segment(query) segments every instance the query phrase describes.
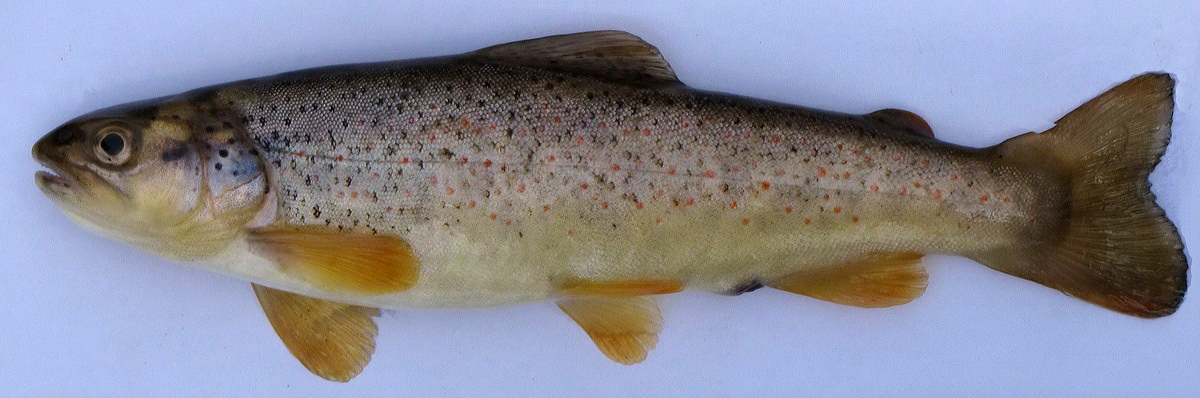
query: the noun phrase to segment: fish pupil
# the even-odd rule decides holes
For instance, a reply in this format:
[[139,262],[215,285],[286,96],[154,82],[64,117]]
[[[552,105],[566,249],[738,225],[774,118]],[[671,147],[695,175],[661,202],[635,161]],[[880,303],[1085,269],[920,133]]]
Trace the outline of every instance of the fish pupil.
[[100,146],[103,151],[110,156],[117,156],[124,149],[125,143],[123,138],[119,134],[111,133],[103,137],[100,142]]

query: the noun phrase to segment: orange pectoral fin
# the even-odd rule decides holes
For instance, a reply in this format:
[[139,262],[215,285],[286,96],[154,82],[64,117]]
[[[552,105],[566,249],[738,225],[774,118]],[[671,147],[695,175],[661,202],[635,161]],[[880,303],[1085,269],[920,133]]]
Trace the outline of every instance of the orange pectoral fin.
[[639,280],[617,281],[592,281],[584,279],[569,279],[560,285],[560,290],[565,294],[575,296],[637,296],[675,293],[684,290],[681,282],[673,280]]
[[901,252],[885,252],[868,254],[849,262],[813,270],[796,273],[769,284],[774,288],[826,301],[846,305],[869,308],[889,307],[907,303],[923,294],[927,284],[927,273],[919,261],[922,257],[921,253]]
[[253,249],[263,255],[276,261],[285,273],[296,276],[326,290],[343,290],[372,295],[384,294],[406,290],[416,283],[419,271],[419,264],[409,245],[401,239],[389,236],[338,232],[316,227],[261,229],[250,231],[248,241]]

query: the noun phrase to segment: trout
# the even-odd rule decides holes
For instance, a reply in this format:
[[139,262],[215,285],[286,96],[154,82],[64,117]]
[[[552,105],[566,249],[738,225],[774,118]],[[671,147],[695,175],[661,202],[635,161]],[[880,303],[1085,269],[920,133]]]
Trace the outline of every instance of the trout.
[[1167,73],[1148,73],[1119,84],[1064,116],[1045,132],[1024,134],[988,148],[969,148],[936,140],[928,124],[913,113],[889,108],[864,115],[836,113],[687,88],[655,47],[626,32],[598,31],[526,40],[448,57],[318,68],[214,86],[173,96],[100,110],[69,121],[34,144],[33,157],[51,171],[36,172],[36,185],[72,219],[85,228],[175,260],[249,281],[276,333],[304,366],[322,378],[345,382],[363,370],[374,350],[379,308],[482,307],[551,299],[582,328],[604,355],[621,364],[638,363],[657,344],[662,318],[653,296],[694,288],[732,296],[767,287],[853,307],[887,307],[906,303],[923,294],[928,276],[919,259],[928,252],[958,255],[1115,311],[1150,319],[1175,312],[1186,291],[1187,265],[1178,231],[1155,203],[1148,177],[1169,142],[1174,81]]

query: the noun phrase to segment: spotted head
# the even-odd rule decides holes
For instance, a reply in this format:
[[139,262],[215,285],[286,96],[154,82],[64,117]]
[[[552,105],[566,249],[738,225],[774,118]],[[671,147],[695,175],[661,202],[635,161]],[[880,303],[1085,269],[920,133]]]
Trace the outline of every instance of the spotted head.
[[223,249],[242,229],[265,211],[269,188],[262,161],[253,145],[240,134],[235,120],[216,111],[208,111],[181,99],[155,103],[137,103],[93,112],[66,123],[39,140],[33,147],[33,157],[51,171],[38,171],[34,177],[39,188],[71,218],[86,228],[172,258],[193,259],[209,257]]

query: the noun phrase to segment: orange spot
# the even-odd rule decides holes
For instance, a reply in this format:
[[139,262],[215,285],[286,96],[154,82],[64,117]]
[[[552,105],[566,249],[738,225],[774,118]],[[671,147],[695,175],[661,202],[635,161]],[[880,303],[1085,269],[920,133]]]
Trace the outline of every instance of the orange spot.
[[446,189],[446,193],[447,195],[451,195],[454,194],[455,190],[451,187],[447,187]]
[[818,166],[818,175],[821,176],[826,176],[827,172],[827,170],[823,167]]
[[712,170],[706,170],[704,174],[706,177],[710,178],[714,178],[715,176],[715,172]]
[[505,221],[506,225],[510,225],[512,224],[512,220],[507,220]]
[[897,155],[896,154],[893,158],[894,161],[898,161],[901,160],[901,156]]
[[693,198],[688,198],[686,201],[686,205],[690,206],[695,204],[695,202]]
[[359,194],[357,191],[352,191],[351,194],[351,198],[356,200]]
[[849,179],[851,175],[852,174],[848,172],[844,172],[842,177],[845,179]]
[[958,180],[959,176],[957,175],[951,175],[951,180]]
[[1012,198],[1007,196],[1002,199],[1004,203],[1010,203]]
[[431,143],[435,141],[436,139],[436,135],[430,135],[429,140]]
[[584,137],[580,136],[582,137],[577,137],[576,141],[578,145],[579,144],[583,144],[585,141]]
[[743,225],[747,225],[748,224],[750,220],[748,218],[744,218],[743,217],[742,222]]
[[733,173],[737,173],[740,172],[740,167],[738,166],[733,166],[731,169],[731,170]]
[[468,163],[468,161],[469,161],[467,157],[462,157],[460,160],[461,163]]
[[857,223],[859,221],[859,217],[857,216],[853,216],[852,218],[852,222]]
[[609,205],[608,202],[602,202],[601,206],[603,210],[604,209],[608,209]]
[[836,148],[839,150],[843,149],[843,145],[839,143],[839,144],[836,145]]
[[299,151],[298,154],[298,156],[302,157],[306,156],[306,151]]
[[393,208],[389,206],[385,208],[385,212],[392,212],[393,210]]
[[520,184],[518,187],[517,192],[520,193],[524,193],[526,188],[524,184]]
[[804,221],[804,222],[806,225],[811,224],[811,219],[806,218]]
[[403,157],[401,161],[402,164],[408,164],[410,161],[411,160],[407,157]]
[[683,128],[689,128],[690,126],[690,124],[686,122],[685,121],[682,125]]
[[776,134],[772,136],[772,141],[774,144],[778,144],[781,143],[782,139],[781,135],[777,134]]
[[567,233],[569,237],[570,236],[574,236],[575,234],[575,233],[574,229],[569,229]]
[[589,184],[587,183],[583,183],[579,186],[582,187],[580,188],[585,190],[589,188]]
[[834,213],[836,214],[840,214],[842,210],[840,207],[835,207],[833,210]]
[[607,128],[607,126],[605,122],[600,122],[599,124],[599,128]]
[[636,205],[635,205],[637,209],[642,209],[644,208],[644,204],[641,202],[636,202]]
[[730,205],[730,208],[735,209],[738,207],[738,202],[736,201],[732,201]]
[[489,218],[492,220],[496,220],[497,218],[497,214],[493,213],[489,215]]
[[913,184],[915,188],[920,189],[922,186],[922,184],[920,183],[915,183]]
[[762,182],[761,185],[763,190],[769,190],[771,185],[769,182]]
[[656,191],[656,196],[661,197],[665,196],[665,191],[661,189],[660,189]]
[[942,198],[942,192],[940,189],[936,189],[934,193],[934,199],[937,200],[941,200]]
[[471,201],[468,203],[468,207],[470,208],[474,208],[476,207],[476,203],[475,201]]
[[394,130],[393,126],[389,125],[388,127],[387,125],[387,131],[389,132],[393,132]]
[[788,214],[792,213],[793,209],[794,208],[788,207],[785,208],[785,213],[789,213]]
[[620,170],[620,165],[615,163],[611,165],[611,170],[615,172]]
[[343,198],[344,196],[344,192],[340,191],[337,192],[337,197],[339,198]]
[[989,199],[989,195],[985,194],[981,196],[979,198],[981,202],[987,202]]
[[550,207],[551,206],[545,205],[543,207],[543,211],[548,211]]
[[483,162],[483,166],[486,168],[490,168],[492,165],[493,164],[491,160],[486,160]]
[[645,136],[649,136],[651,133],[652,132],[648,129],[644,129],[642,132],[643,135]]
[[878,192],[879,190],[879,189],[878,185],[872,185],[870,188],[871,191],[874,192]]
[[561,123],[561,117],[559,116],[555,116],[554,119],[555,123]]
[[461,125],[464,127],[468,127],[470,124],[469,120],[464,119],[463,121],[462,119]]
[[671,176],[673,176],[676,174],[676,170],[675,167],[669,167],[667,171],[667,174]]
[[552,155],[551,155],[547,157],[548,162],[549,161],[552,162],[556,160],[556,156]]
[[336,159],[338,161],[343,161],[344,159],[344,157],[342,155],[338,155]]
[[662,223],[662,219],[663,218],[659,217],[655,219],[657,224],[661,224]]

